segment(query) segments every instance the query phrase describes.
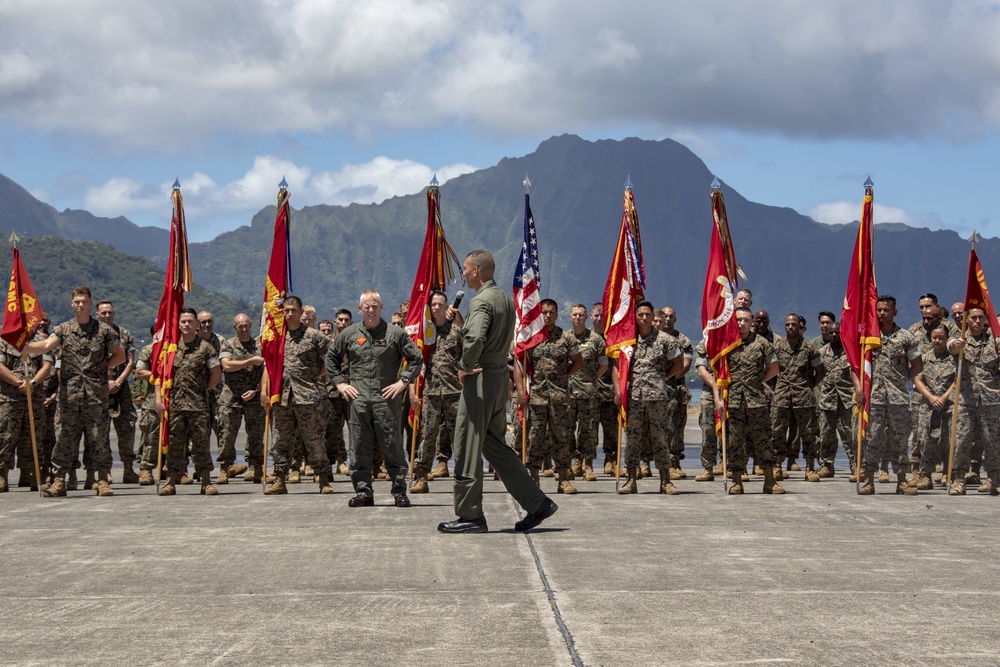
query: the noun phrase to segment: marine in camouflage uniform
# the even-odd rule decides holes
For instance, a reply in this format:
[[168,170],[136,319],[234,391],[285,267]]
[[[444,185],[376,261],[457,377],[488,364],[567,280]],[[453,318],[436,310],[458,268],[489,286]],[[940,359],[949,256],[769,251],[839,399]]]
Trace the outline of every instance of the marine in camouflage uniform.
[[[945,325],[948,331],[949,339],[957,339],[962,335],[958,326],[947,317],[943,318],[935,299],[925,296],[919,301],[922,319],[909,327],[908,331],[913,335],[919,346],[922,354],[928,354],[932,353],[931,330],[939,324]],[[918,430],[921,424],[927,422],[931,411],[924,397],[917,391],[913,391],[911,395],[911,428],[912,444],[910,454],[910,460],[911,470],[918,471],[922,458],[922,445],[925,441]]]
[[[264,368],[260,342],[250,335],[250,318],[241,312],[233,321],[238,334],[222,343],[219,357],[223,372],[224,383],[218,405],[218,419],[221,425],[222,438],[217,460],[220,470],[217,483],[227,483],[229,477],[248,470],[246,481],[259,482],[264,472],[263,443],[266,416],[258,394]],[[236,457],[235,445],[242,422],[246,432],[245,459],[248,469],[235,465]]]
[[[526,358],[530,375],[527,452],[526,466],[535,481],[546,460],[551,457],[559,482],[557,493],[575,493],[576,489],[569,483],[572,478],[570,469],[574,445],[572,413],[570,407],[569,376],[583,366],[583,362],[577,340],[573,335],[555,324],[558,314],[557,306],[552,299],[544,299],[541,303],[546,338],[526,351]],[[519,399],[522,405],[520,369],[515,369],[515,378]]]
[[149,485],[153,483],[152,471],[156,469],[159,460],[160,418],[155,406],[155,390],[150,380],[152,368],[152,342],[140,350],[136,363],[136,382],[133,388],[136,393],[142,395],[143,399],[138,411],[139,449],[140,469],[139,476],[141,485]]
[[[812,482],[821,481],[815,468],[819,453],[817,439],[816,398],[813,389],[822,379],[825,372],[819,352],[812,344],[801,336],[801,326],[798,315],[791,314],[786,317],[785,325],[788,338],[778,338],[774,344],[774,351],[778,361],[779,369],[771,401],[771,424],[772,450],[779,455],[785,451],[786,437],[793,418],[802,441],[806,461],[805,480]],[[777,459],[774,465],[780,469],[781,460]]]
[[580,303],[571,308],[571,316],[574,326],[571,333],[576,340],[583,362],[583,367],[569,378],[570,406],[570,418],[575,426],[575,453],[574,475],[582,475],[586,481],[596,481],[596,476],[593,471],[593,460],[596,456],[598,440],[599,412],[597,390],[598,379],[607,374],[608,361],[605,355],[605,341],[600,335],[584,327],[586,320],[586,308]]
[[[13,467],[15,450],[22,480],[33,488],[38,488],[34,478],[34,456],[32,445],[27,393],[21,391],[21,385],[32,392],[32,406],[31,415],[34,421],[36,433],[40,432],[44,422],[44,394],[43,384],[50,373],[54,359],[50,354],[28,355],[26,366],[18,350],[5,340],[0,339],[0,492],[6,492],[8,488],[7,479],[8,471]],[[44,462],[39,451],[39,469],[44,471]],[[33,340],[44,340],[43,336],[35,335]]]
[[[402,328],[389,324],[381,318],[382,302],[377,292],[365,291],[359,304],[365,319],[344,329],[330,345],[326,358],[326,367],[332,381],[341,393],[350,400],[349,430],[350,436],[351,479],[357,494],[349,503],[352,507],[373,505],[372,466],[372,451],[376,438],[380,444],[392,485],[391,491],[397,506],[406,507],[410,504],[406,494],[406,477],[408,468],[402,442],[400,423],[402,395],[421,370],[422,358],[419,350]],[[401,364],[405,359],[407,366],[400,379],[396,380]],[[345,357],[350,364],[346,376],[342,370]]]
[[[424,385],[420,402],[419,433],[419,445],[416,459],[413,466],[415,482],[410,492],[427,492],[426,484],[435,456],[447,468],[447,462],[450,457],[456,424],[458,403],[463,389],[458,377],[460,368],[463,346],[462,326],[446,320],[441,325],[435,324],[437,336],[433,352],[424,369]],[[435,304],[435,297],[447,307],[447,299],[443,294],[437,293],[431,297],[432,311],[441,304]],[[411,396],[411,404],[416,404],[416,396]]]
[[1000,355],[998,351],[999,339],[990,334],[985,313],[980,308],[970,308],[968,314],[969,327],[965,339],[957,431],[950,494],[965,494],[965,476],[971,466],[973,443],[981,444],[983,448],[983,461],[988,472],[990,483],[988,490],[992,495],[997,495],[997,486],[1000,481]]
[[772,345],[764,337],[750,331],[751,317],[749,310],[739,307],[735,312],[741,333],[741,342],[729,355],[729,365],[731,380],[728,391],[727,448],[727,464],[732,474],[733,482],[729,489],[730,494],[744,493],[741,478],[751,453],[764,472],[764,493],[784,493],[784,489],[776,483],[769,411],[769,388],[766,381],[777,374],[777,359]]
[[108,366],[123,363],[125,356],[116,332],[109,326],[90,316],[92,301],[89,290],[82,287],[74,290],[72,302],[75,318],[54,328],[48,340],[28,345],[28,353],[47,352],[59,348],[60,373],[59,408],[57,440],[53,455],[53,484],[42,493],[48,497],[66,496],[65,476],[77,459],[81,434],[92,448],[92,462],[98,472],[97,491],[100,496],[114,495],[108,482],[112,465],[112,457],[108,440],[109,421],[108,408]]
[[[137,416],[129,381],[135,366],[135,345],[133,335],[126,329],[114,323],[115,313],[111,301],[102,301],[97,304],[97,317],[117,333],[126,358],[125,362],[108,370],[110,419],[116,433],[119,457],[124,467],[122,483],[134,483],[139,480],[132,467],[136,458],[135,449],[135,435]],[[84,454],[84,466],[91,470],[89,449],[85,445]]]
[[[296,441],[301,442],[322,494],[334,493],[330,483],[332,476],[331,465],[326,453],[325,435],[328,422],[329,401],[326,380],[325,358],[331,343],[330,339],[316,330],[306,326],[300,322],[302,309],[297,297],[286,297],[283,307],[286,327],[282,381],[280,399],[273,404],[272,410],[275,438],[273,454],[275,483],[265,491],[270,495],[286,493],[285,481],[293,456],[293,447]],[[260,398],[266,402],[267,395]]]
[[[707,353],[705,341],[701,340],[695,348],[695,366],[699,377],[702,381],[700,397],[699,425],[702,435],[701,464],[704,471],[695,477],[695,481],[714,481],[715,467],[719,459],[719,445],[716,424],[713,371]],[[723,472],[720,466],[719,473]]]
[[[938,462],[947,459],[953,411],[952,397],[957,373],[957,358],[947,351],[948,336],[947,329],[937,328],[938,349],[932,348],[921,353],[923,370],[914,378],[914,393],[920,393],[925,407],[918,412],[920,421],[915,431],[919,444],[914,443],[913,449],[923,453],[917,473],[908,483],[920,490],[929,490],[933,488],[932,475]],[[960,399],[960,412],[963,408],[965,401]],[[936,401],[937,406],[931,404]]]
[[[213,346],[196,334],[196,313],[186,308],[180,315],[181,339],[173,362],[173,377],[168,396],[167,425],[169,437],[165,461],[170,475],[168,483],[160,489],[160,495],[173,495],[175,486],[180,483],[187,465],[189,451],[202,486],[201,494],[216,495],[217,491],[211,483],[212,459],[210,449],[211,424],[209,396],[211,388],[218,384],[221,377],[220,363]],[[159,398],[160,387],[156,386],[158,410],[162,406]]]
[[[225,341],[224,337],[214,331],[214,316],[208,311],[198,312],[199,336],[211,344],[217,356],[221,354],[221,348]],[[211,422],[211,429],[215,434],[217,443],[221,451],[223,439],[223,425],[219,417],[220,400],[224,384],[224,380],[209,391],[209,411]]]
[[[630,377],[628,389],[628,417],[626,427],[625,465],[627,470],[627,481],[618,491],[623,494],[637,493],[637,481],[641,460],[645,458],[655,461],[661,476],[661,493],[678,494],[669,477],[670,459],[669,443],[674,426],[672,415],[672,394],[665,378],[681,369],[682,355],[676,338],[652,326],[653,309],[649,302],[640,302],[636,309],[637,337],[630,364]],[[627,388],[621,387],[616,368],[612,376],[619,394]]]
[[672,479],[685,479],[686,475],[681,468],[681,462],[685,457],[684,435],[687,422],[691,393],[686,384],[686,374],[690,370],[695,354],[692,342],[687,336],[673,327],[676,320],[675,308],[666,307],[661,310],[664,316],[665,332],[676,338],[683,360],[683,372],[667,381],[668,385],[672,388],[672,418],[673,428],[669,442],[669,449],[671,457],[670,473]]
[[[918,374],[922,368],[920,348],[912,334],[894,323],[896,311],[894,298],[887,297],[878,301],[876,308],[881,330],[881,344],[872,350],[872,379],[867,433],[863,444],[861,465],[864,483],[859,489],[861,496],[874,494],[874,474],[883,459],[890,460],[897,475],[897,493],[909,495],[917,493],[916,488],[907,486],[905,477],[910,465],[907,451],[908,437],[911,431],[910,402],[906,382]],[[856,394],[860,394],[860,383],[852,371]]]
[[835,461],[839,443],[843,443],[852,471],[856,471],[856,451],[852,425],[853,413],[853,384],[851,380],[851,369],[839,335],[839,325],[834,324],[836,334],[831,341],[820,348],[820,355],[825,372],[817,390],[817,405],[819,413],[820,466],[819,477],[833,477],[835,473]]

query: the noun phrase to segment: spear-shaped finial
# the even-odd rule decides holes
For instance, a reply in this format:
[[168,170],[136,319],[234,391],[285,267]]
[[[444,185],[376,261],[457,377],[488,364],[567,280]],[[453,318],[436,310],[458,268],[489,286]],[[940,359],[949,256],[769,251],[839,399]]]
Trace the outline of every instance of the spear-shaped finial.
[[979,234],[974,230],[972,234],[968,240],[972,245],[974,250],[976,244],[982,240]]
[[175,178],[175,181],[172,187],[175,191],[181,190],[180,189],[180,187],[179,178]]
[[873,188],[874,184],[870,176],[871,175],[869,175],[863,185],[865,186],[866,192],[870,192]]
[[279,184],[279,189],[282,191],[287,191],[288,187],[288,184],[284,176]]
[[16,233],[16,231],[12,230],[12,234],[9,238],[9,242],[16,248],[18,242],[19,242],[20,238]]
[[626,181],[623,186],[627,189],[631,189],[633,188],[633,184],[630,178],[630,173],[627,177]]
[[439,182],[435,172],[434,173],[429,185],[432,187],[437,187],[439,186]]
[[721,191],[721,184],[717,177],[713,176],[713,180],[710,186],[713,193]]
[[531,185],[532,185],[530,180],[527,174],[526,175],[524,180],[523,183],[522,183],[525,189],[525,193],[528,194],[530,190]]

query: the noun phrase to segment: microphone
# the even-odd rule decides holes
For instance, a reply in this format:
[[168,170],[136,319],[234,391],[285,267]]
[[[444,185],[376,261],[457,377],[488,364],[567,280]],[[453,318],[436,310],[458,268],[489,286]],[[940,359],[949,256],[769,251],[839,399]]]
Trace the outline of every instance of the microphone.
[[453,308],[458,309],[462,300],[465,295],[464,291],[459,290],[456,294],[455,298],[452,305]]

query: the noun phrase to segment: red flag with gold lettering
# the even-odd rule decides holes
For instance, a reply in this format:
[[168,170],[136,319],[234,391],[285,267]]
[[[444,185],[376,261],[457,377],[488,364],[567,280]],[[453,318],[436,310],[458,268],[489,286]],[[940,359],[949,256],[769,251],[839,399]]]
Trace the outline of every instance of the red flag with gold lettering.
[[[192,288],[192,276],[188,258],[185,215],[179,182],[175,181],[172,193],[173,204],[168,259],[163,292],[159,306],[151,355],[152,362],[151,383],[160,386],[161,400],[164,406],[164,416],[169,410],[169,396],[173,381],[174,360],[180,339],[179,328],[179,315],[184,306],[184,293]],[[169,443],[168,421],[164,417],[161,421],[160,447],[163,452],[167,451]]]
[[14,247],[12,272],[0,336],[20,352],[29,341],[33,332],[41,320],[45,316],[26,270],[21,261],[18,248]]
[[272,405],[280,401],[281,396],[286,328],[283,310],[284,299],[292,290],[289,234],[290,212],[289,202],[290,194],[287,189],[287,183],[282,178],[277,199],[277,208],[270,262],[265,287],[261,326],[261,347],[269,383],[269,400]]
[[982,268],[974,247],[970,252],[968,275],[964,308],[966,313],[973,308],[981,309],[986,313],[993,336],[1000,336],[1000,323],[990,297]]
[[716,429],[721,432],[721,425],[728,413],[728,387],[731,381],[728,359],[729,353],[739,346],[742,339],[734,313],[734,299],[738,285],[739,268],[736,262],[723,195],[720,187],[713,187],[711,202],[714,221],[702,301],[702,323],[707,355],[714,373],[716,384],[720,388],[722,401],[716,408]]
[[859,379],[865,399],[863,408],[858,412],[861,437],[865,435],[869,419],[869,408],[872,377],[872,350],[881,345],[881,334],[876,311],[878,297],[873,263],[873,189],[870,179],[865,183],[866,191],[861,218],[850,270],[841,319],[841,337],[845,353],[852,370]]
[[623,205],[623,214],[619,237],[602,300],[605,323],[606,354],[609,358],[616,359],[621,397],[619,420],[623,428],[627,423],[630,364],[637,338],[635,305],[644,298],[645,279],[637,212],[635,207],[633,191],[630,180],[626,184]]

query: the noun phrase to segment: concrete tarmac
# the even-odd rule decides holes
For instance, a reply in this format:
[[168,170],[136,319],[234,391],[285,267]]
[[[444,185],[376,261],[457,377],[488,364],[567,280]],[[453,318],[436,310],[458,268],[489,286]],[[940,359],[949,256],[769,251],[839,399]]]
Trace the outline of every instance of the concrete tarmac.
[[1000,570],[996,547],[999,498],[974,493],[950,498],[942,487],[913,497],[894,496],[894,484],[878,484],[875,497],[858,497],[845,469],[817,484],[789,478],[786,496],[761,495],[762,478],[753,476],[743,497],[725,497],[722,482],[696,483],[698,431],[689,427],[686,471],[678,496],[659,495],[657,477],[642,480],[636,496],[616,496],[614,479],[599,472],[598,482],[577,481],[578,496],[555,496],[556,481],[543,478],[543,488],[560,506],[558,513],[528,535],[511,532],[522,512],[488,474],[484,504],[489,534],[439,535],[435,525],[452,517],[451,479],[435,480],[408,510],[393,508],[388,482],[375,482],[377,507],[350,509],[351,483],[337,475],[332,496],[320,496],[311,482],[293,486],[288,496],[264,497],[259,486],[237,480],[219,488],[219,497],[200,497],[198,485],[179,487],[177,497],[158,498],[154,487],[114,484],[115,497],[106,499],[82,490],[54,500],[17,487],[0,498],[0,663],[14,665],[360,665],[714,665],[778,663],[797,665],[1000,664]]

